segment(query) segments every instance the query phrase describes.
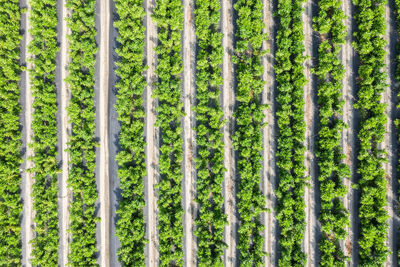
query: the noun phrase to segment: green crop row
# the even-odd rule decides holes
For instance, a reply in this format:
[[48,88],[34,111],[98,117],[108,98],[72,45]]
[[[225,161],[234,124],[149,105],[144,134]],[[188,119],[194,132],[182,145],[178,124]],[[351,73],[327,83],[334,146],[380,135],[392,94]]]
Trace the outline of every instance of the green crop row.
[[20,189],[21,177],[19,168],[22,162],[21,149],[21,125],[19,119],[21,108],[19,101],[20,93],[19,83],[21,70],[20,61],[20,44],[21,40],[20,27],[21,12],[18,0],[0,0],[0,237],[0,266],[16,266],[21,265],[21,222],[22,204],[20,198]]
[[145,266],[145,256],[144,251],[147,241],[145,237],[145,223],[143,214],[145,203],[143,178],[146,174],[145,155],[144,122],[143,95],[146,84],[143,74],[145,67],[143,62],[144,58],[144,35],[145,29],[143,25],[145,14],[142,4],[142,0],[116,0],[115,5],[120,19],[114,23],[119,33],[117,40],[121,46],[116,51],[120,59],[116,64],[118,68],[116,72],[120,79],[116,85],[118,89],[117,102],[115,106],[121,127],[119,138],[120,151],[116,157],[119,166],[118,173],[120,184],[122,199],[119,203],[117,227],[116,233],[121,243],[121,247],[118,252],[120,262],[127,266]]
[[384,61],[386,43],[383,37],[385,33],[385,0],[353,0],[356,12],[354,16],[358,30],[354,33],[355,39],[353,45],[360,58],[360,65],[358,71],[358,83],[359,87],[358,98],[355,108],[359,110],[361,116],[360,129],[358,135],[360,142],[360,149],[358,155],[359,190],[361,194],[359,214],[360,224],[359,250],[360,266],[382,266],[386,259],[388,252],[385,242],[387,235],[387,223],[388,215],[385,209],[387,205],[386,194],[386,181],[385,172],[382,165],[386,160],[386,152],[380,146],[384,139],[386,118],[385,111],[386,104],[381,103],[381,95],[387,86],[386,81],[386,74],[383,70],[385,66]]
[[196,0],[195,23],[198,48],[196,65],[197,73],[196,83],[197,87],[196,97],[197,101],[195,108],[197,122],[196,131],[197,154],[195,159],[197,172],[197,179],[196,183],[197,195],[196,200],[200,207],[199,215],[196,219],[196,228],[195,233],[197,237],[198,249],[197,253],[199,266],[223,266],[222,257],[226,245],[223,241],[224,226],[228,223],[223,208],[224,199],[222,193],[222,184],[224,180],[224,148],[222,128],[224,124],[223,113],[220,103],[220,88],[223,83],[221,75],[221,68],[223,55],[222,38],[219,27],[220,19],[220,0]]
[[32,40],[29,46],[29,52],[32,56],[31,62],[33,67],[30,71],[31,88],[33,99],[33,118],[32,123],[33,137],[31,146],[34,154],[32,158],[34,165],[32,169],[34,181],[32,188],[33,208],[35,212],[34,221],[35,225],[32,243],[32,264],[39,266],[55,266],[58,262],[59,232],[58,217],[58,175],[59,171],[57,159],[57,122],[56,118],[57,108],[57,99],[55,81],[56,55],[59,49],[57,43],[57,0],[44,1],[40,0],[31,0],[31,13],[30,18]]
[[277,98],[278,106],[276,114],[279,131],[278,138],[276,159],[279,175],[279,184],[276,191],[277,201],[277,217],[280,227],[280,239],[281,255],[279,261],[279,266],[303,266],[306,262],[306,256],[302,251],[302,245],[305,229],[305,204],[304,197],[306,181],[304,161],[305,148],[304,144],[305,136],[304,105],[303,88],[307,82],[304,75],[304,38],[302,16],[303,9],[302,4],[305,0],[279,0],[277,12],[279,24],[276,40],[275,69],[278,93]]
[[314,71],[318,79],[319,129],[317,143],[317,155],[319,170],[319,176],[321,195],[321,208],[319,219],[321,224],[322,236],[319,245],[321,256],[320,266],[345,266],[346,258],[340,246],[340,241],[344,240],[347,235],[346,228],[350,224],[348,213],[343,204],[343,199],[346,194],[347,190],[343,180],[350,175],[349,167],[343,163],[344,156],[342,152],[341,141],[341,134],[345,125],[341,118],[344,101],[342,99],[342,82],[345,72],[339,56],[341,48],[345,41],[346,30],[343,22],[345,15],[341,8],[342,1],[318,0],[319,14],[314,20],[314,30],[318,32],[321,42],[318,49],[318,61]]
[[161,266],[170,266],[171,263],[179,266],[183,266],[183,248],[182,250],[183,234],[182,182],[183,176],[182,170],[183,154],[183,148],[182,127],[181,122],[184,115],[183,108],[183,103],[181,100],[182,91],[181,86],[182,82],[181,75],[183,69],[181,53],[181,33],[183,29],[183,6],[180,0],[161,0],[156,2],[153,17],[157,24],[159,42],[155,52],[158,54],[158,64],[156,70],[158,78],[153,96],[158,99],[157,116],[156,126],[160,128],[161,132],[160,155],[159,161],[160,175],[160,180],[157,185],[158,191],[158,206],[159,212],[158,217],[159,221],[158,225],[159,235],[159,250]]
[[233,61],[236,65],[237,92],[236,96],[237,106],[234,115],[236,119],[237,129],[233,138],[234,149],[238,151],[237,169],[240,177],[237,196],[238,200],[237,204],[240,220],[238,231],[239,236],[238,247],[240,254],[240,262],[245,266],[263,266],[266,254],[263,250],[264,238],[262,234],[264,226],[261,222],[261,214],[266,211],[266,199],[261,190],[261,162],[262,158],[261,153],[263,149],[262,140],[262,129],[264,125],[264,111],[266,106],[261,103],[261,93],[265,83],[262,79],[264,69],[261,62],[261,57],[267,52],[262,49],[262,42],[268,38],[263,32],[265,26],[263,22],[263,2],[259,0],[238,0],[234,6],[237,13],[237,27],[235,35],[237,39],[235,53]]
[[72,237],[70,244],[69,261],[70,265],[93,266],[98,265],[96,261],[96,224],[99,220],[95,213],[95,204],[98,198],[96,188],[96,180],[94,176],[96,154],[94,149],[98,145],[95,138],[94,80],[96,46],[95,39],[96,32],[95,27],[95,6],[96,0],[67,0],[67,8],[71,10],[71,16],[67,18],[67,24],[71,32],[68,36],[69,44],[70,62],[68,68],[69,74],[66,80],[69,86],[72,96],[67,110],[72,126],[72,134],[68,143],[70,156],[70,162],[71,166],[68,179],[68,184],[72,192],[72,199],[70,205],[70,223],[69,232]]

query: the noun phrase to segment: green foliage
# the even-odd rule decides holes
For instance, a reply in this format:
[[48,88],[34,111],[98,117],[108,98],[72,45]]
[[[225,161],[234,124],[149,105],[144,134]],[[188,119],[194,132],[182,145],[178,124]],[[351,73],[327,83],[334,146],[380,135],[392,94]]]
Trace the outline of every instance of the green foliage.
[[20,28],[20,24],[21,12],[18,0],[0,0],[0,266],[16,266],[21,265],[21,231],[20,222],[22,210],[22,205],[20,199],[20,189],[21,177],[19,168],[22,162],[21,149],[21,136],[19,116],[21,112],[21,107],[19,103],[20,91],[19,85],[21,69],[20,64],[20,43],[21,39]]
[[115,25],[119,32],[118,41],[121,46],[116,50],[119,57],[117,64],[118,68],[116,72],[120,79],[116,85],[118,89],[117,102],[115,107],[118,113],[118,119],[121,126],[121,130],[119,138],[120,150],[116,158],[119,166],[118,175],[120,179],[122,199],[119,203],[117,228],[116,233],[121,243],[121,247],[118,252],[120,262],[127,266],[145,266],[145,255],[144,251],[147,241],[145,237],[145,224],[143,211],[145,206],[143,178],[146,173],[145,157],[144,120],[143,100],[142,96],[146,85],[143,73],[145,69],[143,62],[144,58],[144,31],[143,21],[145,14],[141,0],[116,0],[116,7],[119,18]]
[[96,257],[96,224],[99,220],[95,215],[95,203],[98,198],[96,190],[96,181],[94,176],[95,162],[95,148],[97,144],[94,135],[95,131],[94,88],[94,75],[95,55],[97,51],[95,40],[95,0],[67,0],[67,6],[72,12],[71,17],[67,18],[67,23],[72,33],[68,36],[69,42],[70,61],[68,69],[69,75],[66,80],[73,95],[67,110],[72,126],[72,132],[69,143],[70,162],[72,166],[69,173],[68,184],[72,191],[72,200],[70,206],[70,225],[69,232],[73,236],[70,244],[69,263],[74,266],[78,265],[89,266],[97,266]]
[[357,30],[354,34],[356,40],[353,45],[360,58],[360,66],[358,72],[358,81],[359,87],[358,100],[355,106],[360,112],[361,116],[360,129],[358,135],[360,142],[360,150],[358,156],[359,188],[361,195],[359,215],[360,221],[360,231],[359,244],[360,248],[359,257],[361,266],[383,266],[388,254],[388,249],[385,243],[388,227],[387,223],[388,215],[385,209],[387,204],[386,197],[386,183],[385,172],[382,167],[382,163],[386,161],[386,152],[378,146],[384,141],[386,117],[384,112],[386,105],[381,102],[381,95],[387,86],[385,81],[386,77],[384,60],[385,53],[384,48],[386,44],[383,38],[385,31],[385,0],[352,0],[356,8],[355,20],[357,24]]
[[200,210],[199,215],[196,219],[196,228],[195,233],[198,243],[198,266],[223,266],[222,256],[226,245],[223,241],[224,226],[228,223],[223,208],[224,199],[222,193],[222,185],[224,178],[224,148],[222,128],[224,123],[222,110],[219,99],[220,95],[220,87],[223,82],[221,75],[221,68],[223,55],[222,38],[219,27],[220,19],[220,0],[196,0],[195,18],[196,34],[198,42],[197,59],[196,63],[197,75],[196,83],[197,87],[196,97],[197,101],[195,108],[197,122],[196,133],[196,140],[198,153],[195,159],[198,177],[196,185],[197,193],[196,200],[199,204]]
[[238,208],[240,219],[238,248],[240,252],[240,261],[243,266],[263,266],[266,254],[263,250],[264,237],[262,235],[265,226],[261,223],[261,214],[266,211],[266,200],[260,189],[261,178],[262,142],[262,133],[265,105],[261,104],[260,96],[265,83],[262,79],[263,69],[261,58],[265,53],[262,48],[262,42],[268,38],[263,33],[264,26],[262,13],[264,4],[259,0],[238,0],[234,6],[237,13],[237,27],[235,35],[237,39],[234,61],[236,65],[237,91],[237,107],[234,114],[237,124],[237,129],[233,138],[234,147],[238,152],[237,168],[240,178],[238,189]]
[[276,191],[277,201],[277,217],[281,230],[280,237],[281,255],[279,261],[279,266],[302,266],[306,264],[306,257],[301,248],[305,230],[305,208],[304,195],[306,182],[304,161],[305,145],[304,147],[305,133],[303,88],[307,81],[304,75],[304,38],[302,18],[302,4],[305,0],[278,0],[277,16],[279,21],[279,26],[276,39],[277,50],[275,56],[276,61],[275,68],[278,94],[277,98],[278,106],[276,115],[279,130],[277,150],[277,163],[279,175],[279,184]]
[[181,121],[184,115],[183,108],[183,104],[181,100],[181,75],[183,68],[181,54],[181,32],[183,28],[183,7],[180,0],[161,0],[156,3],[153,17],[157,23],[159,44],[156,49],[158,56],[158,64],[156,70],[158,78],[153,96],[158,98],[158,106],[156,110],[158,113],[156,126],[160,127],[161,132],[160,157],[159,161],[160,173],[160,181],[157,185],[159,192],[158,196],[159,220],[158,226],[159,234],[159,244],[160,262],[161,266],[168,266],[172,265],[183,266],[183,252],[182,248],[183,238],[183,226],[182,222],[184,213],[181,202],[182,198],[182,182],[183,176],[181,167],[183,158],[183,142]]
[[345,27],[343,23],[345,16],[341,8],[342,1],[322,0],[318,0],[319,11],[318,16],[314,20],[314,29],[318,32],[321,39],[318,50],[318,62],[314,71],[318,79],[318,93],[319,115],[320,119],[317,144],[317,155],[319,170],[319,176],[321,195],[321,211],[319,216],[319,220],[321,224],[322,236],[319,244],[321,255],[320,266],[345,266],[347,260],[340,246],[339,242],[345,239],[347,235],[346,228],[350,223],[347,210],[345,208],[342,200],[347,191],[346,187],[342,180],[350,175],[349,167],[343,163],[344,156],[342,152],[341,143],[341,134],[344,128],[344,124],[341,118],[343,105],[341,90],[342,90],[342,80],[344,77],[344,68],[339,58],[341,47],[345,41]]
[[58,163],[56,158],[57,154],[57,122],[56,118],[57,106],[57,99],[55,81],[56,55],[58,51],[57,38],[57,0],[49,0],[45,2],[41,0],[31,0],[31,14],[30,18],[32,40],[29,46],[29,51],[32,56],[31,60],[33,67],[30,71],[31,87],[33,99],[33,107],[34,111],[32,124],[33,136],[33,143],[29,145],[32,147],[34,154],[32,158],[34,165],[32,169],[34,181],[32,189],[33,207],[35,212],[34,223],[35,222],[32,257],[32,264],[42,266],[55,266],[58,262],[59,232],[58,217]]

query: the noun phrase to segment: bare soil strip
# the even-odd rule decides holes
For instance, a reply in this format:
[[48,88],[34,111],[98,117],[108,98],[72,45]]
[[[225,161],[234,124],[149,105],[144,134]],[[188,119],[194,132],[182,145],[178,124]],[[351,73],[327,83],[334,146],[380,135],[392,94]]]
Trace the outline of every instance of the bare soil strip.
[[[356,146],[355,141],[356,137],[355,124],[355,111],[353,107],[355,100],[355,88],[355,79],[357,72],[353,70],[355,65],[354,60],[355,52],[351,44],[353,39],[352,34],[353,34],[354,22],[352,18],[353,12],[353,8],[351,0],[343,0],[342,8],[346,16],[345,23],[347,32],[346,41],[342,48],[342,61],[345,71],[345,77],[343,81],[343,88],[342,95],[345,102],[343,108],[343,120],[347,127],[343,129],[342,138],[342,142],[343,152],[346,157],[345,162],[350,168],[352,176],[344,181],[348,191],[346,196],[344,199],[344,207],[348,210],[351,224],[347,229],[348,235],[342,246],[346,255],[352,258],[353,245],[355,238],[353,230],[356,227],[355,222],[355,203],[351,203],[355,200],[352,185],[356,173],[355,158]],[[348,263],[348,266],[352,266],[353,260]]]
[[227,214],[228,225],[226,225],[224,235],[224,242],[229,246],[225,249],[224,258],[224,266],[230,267],[238,265],[236,247],[238,220],[236,210],[236,203],[235,194],[236,190],[235,179],[235,162],[232,141],[232,137],[234,126],[233,110],[234,108],[234,79],[233,77],[234,73],[232,60],[234,32],[233,31],[233,9],[232,2],[227,0],[222,0],[221,13],[221,22],[223,37],[223,46],[224,50],[222,76],[224,81],[222,89],[222,106],[226,123],[223,128],[225,149],[224,152],[224,165],[227,170],[225,174],[223,189],[224,195],[224,200],[225,214]]
[[194,217],[195,205],[194,200],[195,168],[193,160],[194,156],[194,132],[193,128],[195,124],[194,113],[192,110],[192,105],[194,104],[195,86],[195,50],[196,46],[195,42],[194,21],[194,0],[184,0],[184,16],[183,39],[183,96],[185,116],[183,120],[183,143],[184,149],[183,176],[184,180],[183,185],[184,225],[184,261],[186,266],[196,266],[196,248],[195,237],[193,232],[194,228]]
[[[25,130],[26,128],[25,136],[26,140],[25,167],[23,175],[24,182],[23,213],[24,224],[23,228],[25,231],[25,239],[23,242],[25,254],[23,256],[22,264],[27,267],[32,266],[30,261],[32,250],[32,246],[30,242],[34,238],[33,229],[33,219],[34,215],[33,208],[32,192],[33,174],[26,171],[33,167],[33,162],[27,159],[33,155],[33,150],[27,145],[32,143],[32,138],[33,134],[32,127],[32,122],[33,106],[32,108],[33,98],[31,92],[31,85],[28,71],[25,71],[25,78]],[[29,20],[31,12],[31,7],[29,1],[27,0],[26,5],[27,9],[25,18],[25,58],[26,66],[28,70],[32,68],[32,64],[28,60],[31,56],[28,51],[28,46],[32,39],[31,35],[29,34],[30,26]]]
[[276,123],[274,118],[275,108],[275,75],[273,67],[274,63],[274,43],[275,25],[273,17],[273,2],[264,0],[263,18],[265,26],[265,31],[268,35],[268,39],[264,44],[264,48],[270,52],[263,58],[264,74],[263,78],[266,83],[262,97],[263,104],[268,104],[269,108],[265,112],[265,120],[268,123],[263,130],[263,145],[264,149],[263,154],[263,159],[262,184],[264,195],[266,195],[267,201],[267,207],[271,211],[264,214],[264,218],[263,222],[265,226],[264,235],[264,249],[268,254],[265,260],[265,266],[270,267],[277,266],[277,225],[275,209],[276,203],[276,197],[274,193],[277,183],[277,177],[275,161],[276,145],[275,141],[276,131]]
[[61,253],[60,266],[66,266],[68,262],[68,252],[70,235],[66,232],[69,227],[69,206],[71,195],[71,193],[67,186],[67,183],[69,171],[69,154],[66,150],[68,146],[67,145],[71,131],[71,126],[68,121],[67,108],[69,104],[70,92],[67,84],[65,81],[68,73],[67,69],[68,65],[68,45],[67,36],[68,32],[66,19],[69,15],[69,12],[66,7],[66,0],[62,0],[61,3],[62,15],[61,20],[61,47],[60,51],[61,55],[61,103],[60,107],[61,127],[61,148],[62,170],[60,189],[61,203],[61,209],[62,215],[60,225],[60,243]]
[[146,32],[146,55],[148,70],[147,68],[146,79],[147,84],[145,96],[145,104],[146,120],[145,124],[146,138],[146,162],[147,176],[145,180],[145,187],[146,211],[147,215],[146,222],[147,227],[146,228],[147,233],[146,236],[149,241],[146,248],[147,258],[146,266],[158,266],[159,262],[158,257],[158,242],[156,225],[157,227],[157,199],[155,194],[154,185],[159,174],[157,170],[158,158],[157,148],[159,147],[158,140],[159,134],[159,129],[155,127],[155,115],[156,99],[152,98],[153,83],[155,78],[156,55],[154,49],[156,45],[157,35],[156,25],[151,17],[152,12],[155,5],[155,0],[145,0],[145,6],[146,16],[145,20]]
[[[388,203],[387,210],[390,217],[388,221],[389,226],[387,244],[389,251],[393,253],[388,255],[385,266],[397,266],[398,261],[396,245],[397,241],[397,230],[398,224],[396,223],[397,201],[396,193],[397,181],[396,182],[397,173],[396,168],[398,160],[397,152],[396,131],[394,125],[394,120],[397,119],[396,114],[396,107],[397,99],[395,87],[395,70],[396,66],[394,61],[395,57],[396,47],[394,35],[396,30],[394,20],[394,15],[390,9],[390,3],[385,6],[386,30],[385,39],[387,43],[385,48],[386,52],[385,60],[387,75],[387,84],[389,85],[383,93],[382,102],[387,103],[386,112],[386,116],[387,118],[385,140],[382,146],[387,152],[387,158],[388,160],[383,166],[386,172],[387,180],[387,197]],[[393,8],[393,3],[391,5]]]
[[100,265],[106,267],[108,267],[110,263],[109,259],[110,221],[110,209],[109,178],[108,131],[108,107],[109,63],[109,36],[110,14],[110,1],[106,0],[100,0],[100,35],[99,58],[100,63],[99,90],[99,108],[98,110],[100,119],[99,120],[100,137],[99,174],[100,214]]
[[305,134],[305,145],[307,150],[305,156],[306,175],[309,177],[309,181],[310,187],[305,187],[306,220],[306,229],[304,243],[304,250],[307,255],[307,266],[316,266],[318,243],[316,236],[319,229],[317,225],[317,207],[315,199],[317,179],[315,152],[316,120],[316,103],[315,80],[312,76],[311,71],[314,54],[313,47],[313,31],[312,24],[313,0],[309,0],[305,3],[303,17],[305,40],[305,54],[312,57],[305,62],[305,76],[308,81],[304,88],[305,110],[306,131]]

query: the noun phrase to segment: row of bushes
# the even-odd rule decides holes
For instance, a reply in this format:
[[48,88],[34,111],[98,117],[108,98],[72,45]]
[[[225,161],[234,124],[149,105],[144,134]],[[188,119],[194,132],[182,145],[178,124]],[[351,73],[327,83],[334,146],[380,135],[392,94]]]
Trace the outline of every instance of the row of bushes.
[[319,219],[321,224],[322,236],[319,245],[321,255],[320,266],[345,266],[347,259],[339,243],[347,236],[346,227],[350,224],[348,213],[343,204],[343,199],[346,194],[347,190],[342,180],[350,176],[349,167],[343,163],[344,156],[342,151],[341,142],[342,132],[345,125],[341,117],[344,103],[341,92],[343,88],[342,83],[345,74],[344,67],[340,59],[341,46],[345,43],[346,30],[344,24],[345,15],[341,7],[343,1],[319,0],[318,4],[319,10],[318,15],[314,20],[314,29],[318,34],[321,40],[318,49],[318,61],[314,71],[318,79],[318,100],[319,124],[316,155],[318,160],[321,202],[321,208]]
[[302,16],[303,10],[302,5],[305,0],[279,0],[277,12],[278,22],[278,29],[276,38],[275,69],[278,93],[277,98],[278,107],[276,112],[278,129],[276,163],[278,167],[279,179],[279,184],[276,191],[277,203],[277,218],[280,228],[280,235],[279,242],[281,249],[281,255],[279,261],[279,266],[302,266],[306,264],[306,256],[302,249],[302,244],[304,236],[306,222],[305,217],[305,204],[304,197],[306,181],[305,173],[306,169],[304,164],[306,147],[304,146],[305,136],[304,105],[303,89],[307,81],[304,74],[305,49]]
[[20,186],[21,182],[20,165],[22,163],[21,146],[21,125],[19,119],[21,111],[21,106],[19,102],[20,92],[19,86],[21,69],[20,62],[20,44],[21,40],[20,25],[21,12],[18,0],[0,0],[0,238],[0,266],[14,266],[21,265],[21,222],[22,204],[20,198]]
[[196,228],[195,233],[198,245],[197,258],[200,266],[219,266],[223,265],[222,258],[226,245],[223,241],[224,227],[227,223],[227,217],[223,209],[224,199],[222,193],[222,186],[225,171],[224,162],[224,146],[222,128],[224,124],[223,113],[220,102],[220,88],[223,83],[221,75],[221,68],[223,55],[222,36],[219,25],[220,21],[220,0],[196,0],[195,23],[198,48],[196,64],[197,73],[196,84],[196,97],[197,101],[194,110],[196,114],[197,124],[195,129],[196,135],[197,154],[195,160],[197,172],[196,188],[197,194],[196,200],[199,205],[199,215],[196,219]]
[[384,60],[385,53],[384,48],[386,43],[383,37],[385,33],[385,0],[352,0],[355,7],[355,18],[357,29],[354,34],[355,40],[353,45],[360,58],[360,65],[358,71],[358,99],[354,107],[359,110],[361,116],[360,127],[358,134],[360,145],[358,156],[358,168],[359,180],[358,184],[361,196],[359,209],[360,231],[359,244],[360,248],[359,252],[360,266],[379,266],[383,265],[388,254],[388,248],[385,243],[388,226],[387,222],[388,216],[386,209],[387,204],[386,195],[386,175],[382,165],[386,160],[386,153],[379,145],[384,141],[386,117],[385,112],[386,105],[381,102],[381,95],[387,86]]
[[263,266],[265,253],[263,248],[264,242],[263,230],[264,226],[261,222],[261,215],[266,209],[266,199],[261,190],[261,164],[262,158],[261,153],[263,149],[262,136],[262,129],[264,125],[264,111],[266,106],[261,103],[261,95],[265,83],[262,79],[264,69],[260,59],[267,53],[262,48],[263,41],[268,37],[262,32],[265,26],[263,22],[263,2],[259,0],[238,0],[233,7],[237,11],[236,30],[236,47],[233,61],[236,66],[235,71],[237,82],[236,100],[237,104],[234,114],[237,124],[237,128],[233,138],[233,145],[238,154],[237,169],[239,176],[237,199],[237,204],[240,221],[238,229],[238,249],[240,253],[239,260],[245,266]]
[[38,0],[30,0],[31,8],[30,20],[32,40],[29,45],[29,52],[31,56],[32,68],[30,72],[31,88],[33,99],[33,118],[32,123],[33,137],[31,146],[33,150],[32,160],[35,165],[32,169],[34,181],[32,188],[32,194],[34,214],[34,238],[32,242],[32,264],[39,266],[55,266],[58,262],[59,234],[58,213],[58,175],[59,171],[57,159],[57,122],[56,118],[57,108],[57,99],[55,81],[56,55],[59,49],[57,42],[57,0],[44,1]]
[[181,74],[183,70],[181,44],[181,33],[183,29],[183,6],[180,0],[159,0],[156,4],[153,17],[157,24],[158,32],[158,44],[156,51],[158,58],[156,73],[158,79],[155,85],[155,89],[153,96],[158,99],[157,116],[156,126],[160,128],[161,134],[160,153],[159,158],[160,180],[157,185],[158,191],[158,209],[159,253],[161,266],[169,266],[174,264],[179,266],[183,266],[183,216],[184,212],[182,206],[182,185],[183,175],[182,171],[183,153],[182,120],[184,115],[182,97],[182,83]]
[[116,108],[121,128],[119,136],[120,150],[116,157],[119,167],[118,172],[122,198],[119,203],[117,227],[116,233],[120,241],[121,246],[118,252],[120,262],[127,266],[145,266],[145,255],[144,251],[147,241],[145,237],[145,230],[144,209],[145,203],[143,179],[146,175],[144,130],[145,124],[144,119],[145,115],[143,105],[143,94],[146,87],[146,82],[143,75],[145,70],[144,61],[144,36],[145,29],[143,25],[145,14],[141,0],[117,0],[115,4],[119,19],[115,24],[119,34],[117,40],[121,46],[116,51],[119,57],[116,70],[119,80],[116,86],[118,90]]
[[97,49],[95,41],[95,8],[96,0],[67,0],[67,7],[71,12],[71,16],[67,18],[67,24],[71,32],[68,36],[70,63],[69,61],[67,82],[72,95],[67,111],[72,127],[72,134],[68,143],[68,151],[70,155],[70,162],[71,166],[68,179],[68,185],[72,192],[72,199],[70,205],[70,226],[68,230],[72,237],[69,252],[69,264],[74,265],[89,266],[98,265],[96,259],[97,250],[96,245],[96,224],[99,220],[95,213],[95,204],[98,198],[96,187],[96,180],[94,175],[96,154],[95,149],[98,144],[95,138],[95,124],[94,91],[95,79],[94,74]]

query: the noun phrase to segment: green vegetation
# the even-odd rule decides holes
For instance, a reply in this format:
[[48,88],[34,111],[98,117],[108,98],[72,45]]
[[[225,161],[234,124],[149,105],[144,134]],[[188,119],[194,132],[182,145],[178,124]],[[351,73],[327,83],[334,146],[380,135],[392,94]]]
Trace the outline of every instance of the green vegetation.
[[382,266],[388,254],[388,248],[385,244],[388,227],[387,223],[388,215],[385,209],[387,204],[386,197],[386,178],[382,163],[386,161],[386,152],[378,146],[384,141],[386,119],[385,110],[386,105],[381,102],[381,95],[387,86],[385,81],[386,77],[384,60],[385,53],[384,48],[386,43],[383,37],[385,33],[385,0],[353,0],[356,9],[355,20],[357,24],[357,30],[354,34],[356,40],[353,45],[360,58],[360,66],[358,72],[358,83],[359,87],[358,98],[355,108],[359,110],[361,115],[360,130],[358,134],[360,142],[360,150],[358,156],[358,173],[360,177],[358,185],[361,193],[359,216],[360,220],[359,257],[361,266]]
[[159,249],[161,266],[183,265],[183,252],[182,248],[183,238],[183,210],[181,202],[182,198],[182,178],[183,142],[181,121],[184,114],[183,109],[183,104],[181,100],[181,75],[183,68],[181,54],[181,32],[183,29],[183,7],[180,0],[161,0],[156,3],[153,17],[157,23],[159,43],[156,49],[158,56],[158,64],[156,70],[158,78],[155,91],[153,96],[157,98],[159,102],[156,110],[158,113],[156,125],[161,131],[160,137],[162,141],[160,145],[160,157],[159,161],[160,175],[160,181],[157,185],[158,191],[159,224],[158,222],[159,238]]
[[197,87],[196,97],[197,101],[195,108],[197,122],[196,131],[196,140],[198,153],[195,159],[197,171],[197,196],[196,200],[199,204],[200,210],[199,215],[196,219],[196,232],[198,247],[198,262],[200,266],[223,266],[222,257],[226,245],[223,241],[224,226],[228,223],[223,208],[224,199],[222,193],[222,186],[225,170],[223,161],[224,157],[224,148],[222,128],[224,124],[223,113],[219,100],[220,94],[220,88],[223,83],[221,75],[221,68],[223,55],[222,38],[219,27],[220,19],[220,0],[196,0],[195,18],[196,34],[198,42],[197,59],[196,63],[197,75],[196,83]]
[[21,107],[19,103],[20,91],[19,85],[21,69],[20,62],[20,43],[21,39],[20,28],[20,24],[21,12],[18,0],[0,0],[0,237],[0,266],[14,266],[21,265],[21,220],[22,206],[20,198],[20,189],[21,177],[19,168],[22,162],[21,149],[21,127],[19,119],[21,111]]
[[277,13],[279,21],[279,27],[276,39],[277,48],[275,57],[276,61],[275,68],[278,94],[277,98],[278,106],[276,115],[279,131],[277,153],[277,163],[279,175],[279,184],[276,191],[277,201],[277,219],[281,228],[280,239],[281,255],[279,261],[279,266],[302,266],[306,264],[306,257],[301,248],[305,230],[305,208],[304,195],[306,182],[304,160],[305,148],[304,144],[305,138],[304,105],[303,88],[307,82],[304,75],[305,48],[303,43],[304,39],[302,16],[303,9],[302,4],[305,0],[279,0]]
[[317,144],[317,155],[319,170],[319,176],[321,195],[321,210],[319,218],[321,224],[322,236],[319,245],[321,256],[320,266],[345,266],[347,259],[339,244],[347,236],[346,227],[350,225],[347,211],[344,206],[342,199],[346,195],[347,189],[342,180],[350,175],[349,167],[343,163],[344,156],[342,152],[341,141],[341,134],[344,127],[344,123],[341,118],[344,101],[342,99],[342,82],[345,72],[339,56],[341,48],[345,41],[346,30],[343,22],[345,15],[341,8],[342,1],[322,0],[318,1],[319,10],[318,17],[314,18],[314,28],[318,33],[321,40],[318,50],[318,62],[314,71],[318,79],[318,93],[319,115],[320,119]]
[[34,154],[32,158],[34,166],[31,170],[34,174],[34,182],[32,188],[33,208],[35,212],[34,223],[35,222],[32,257],[32,264],[42,266],[55,266],[58,262],[59,232],[58,217],[58,163],[56,158],[57,154],[57,122],[56,118],[57,108],[57,99],[55,81],[56,55],[58,51],[57,38],[57,0],[49,0],[45,2],[41,0],[31,0],[31,14],[30,18],[32,40],[29,46],[29,51],[32,56],[32,69],[30,69],[31,88],[33,99],[33,107],[34,111],[32,124],[33,136],[33,143],[28,145],[32,147]]
[[118,177],[120,178],[122,199],[119,203],[117,229],[117,235],[121,243],[121,247],[118,252],[120,262],[127,266],[145,266],[145,255],[144,251],[146,242],[145,235],[145,224],[143,211],[145,204],[143,178],[146,173],[145,157],[144,120],[143,99],[142,97],[146,84],[143,74],[145,67],[143,62],[144,58],[144,31],[143,21],[145,14],[141,0],[116,0],[116,7],[120,19],[114,25],[118,29],[119,35],[117,40],[122,46],[116,50],[119,57],[116,72],[120,79],[116,85],[118,89],[117,102],[115,107],[118,113],[118,119],[121,126],[121,130],[119,138],[120,150],[116,158],[119,164]]
[[261,176],[262,132],[264,116],[263,110],[267,107],[261,103],[260,95],[266,82],[261,79],[264,71],[260,58],[267,52],[262,49],[262,42],[268,38],[263,32],[264,26],[262,13],[263,3],[259,0],[238,0],[234,6],[238,16],[236,34],[237,39],[234,60],[236,65],[237,93],[236,97],[237,107],[234,114],[237,124],[237,130],[233,138],[234,148],[238,153],[237,169],[240,177],[238,189],[238,208],[240,219],[238,248],[240,252],[240,263],[245,266],[262,266],[264,263],[263,259],[266,254],[263,250],[264,237],[262,235],[265,226],[261,223],[261,214],[266,211],[266,200],[260,189]]
[[69,231],[72,236],[70,247],[69,261],[71,265],[96,266],[96,223],[98,219],[95,215],[95,203],[97,199],[96,182],[94,175],[95,163],[95,148],[97,144],[94,135],[95,131],[94,88],[94,74],[95,56],[97,49],[95,42],[95,0],[67,0],[67,7],[72,11],[72,15],[66,21],[72,33],[68,36],[69,42],[70,62],[68,70],[69,74],[67,80],[72,96],[68,109],[68,113],[72,127],[72,134],[69,142],[70,164],[72,164],[69,175],[68,182],[73,194],[70,209],[70,226]]

